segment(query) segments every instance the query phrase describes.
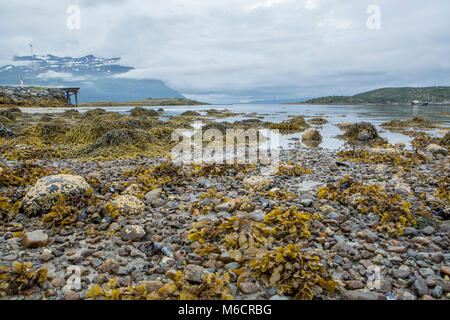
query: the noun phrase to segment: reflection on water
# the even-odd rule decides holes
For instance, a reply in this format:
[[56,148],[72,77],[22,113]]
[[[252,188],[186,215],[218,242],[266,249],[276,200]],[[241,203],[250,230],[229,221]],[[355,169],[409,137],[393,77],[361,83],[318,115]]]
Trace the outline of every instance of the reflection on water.
[[[236,104],[232,105],[171,106],[164,106],[165,113],[162,118],[177,115],[189,110],[197,111],[204,115],[206,114],[205,110],[210,109],[222,110],[226,109],[234,113],[257,114],[260,120],[274,122],[280,122],[288,119],[290,115],[303,115],[307,120],[313,117],[323,117],[329,122],[324,125],[312,126],[318,129],[323,137],[323,142],[318,146],[328,149],[338,149],[344,145],[343,141],[335,138],[335,136],[343,133],[335,125],[341,122],[357,122],[366,121],[376,125],[382,137],[386,138],[393,144],[403,141],[409,148],[411,138],[402,134],[390,132],[379,127],[380,124],[391,120],[410,119],[414,117],[422,117],[428,120],[441,122],[446,128],[450,127],[449,106],[346,106],[324,105],[288,105],[276,104],[270,105],[248,104]],[[55,113],[64,112],[68,108],[23,108],[22,112],[35,113]],[[290,135],[280,135],[279,139],[281,147],[287,147],[295,141],[291,139],[301,139],[301,133]],[[126,114],[135,107],[124,106],[122,107],[102,107],[102,109]],[[244,116],[240,115],[219,120],[230,122],[252,118],[252,116]],[[80,107],[76,109],[82,113],[94,108],[92,107]],[[433,135],[441,136],[437,130],[430,130]],[[143,107],[147,109],[157,109],[160,107]]]

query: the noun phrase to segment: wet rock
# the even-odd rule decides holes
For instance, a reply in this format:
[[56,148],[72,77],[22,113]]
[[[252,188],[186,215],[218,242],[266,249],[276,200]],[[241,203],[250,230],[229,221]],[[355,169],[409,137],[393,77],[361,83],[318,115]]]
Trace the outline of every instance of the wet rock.
[[31,232],[27,232],[23,235],[22,242],[25,247],[30,248],[36,248],[46,246],[48,242],[48,236],[44,231],[40,230],[38,230]]
[[299,202],[304,206],[307,207],[311,207],[313,204],[314,203],[313,199],[303,199]]
[[411,188],[406,184],[404,183],[399,183],[395,185],[394,190],[395,193],[402,195],[407,197],[408,196],[413,193],[412,192]]
[[378,236],[370,230],[368,229],[366,229],[357,234],[361,237],[361,238],[366,239],[367,242],[372,243],[373,243],[378,240]]
[[350,290],[364,289],[364,284],[360,281],[346,281],[345,283],[345,287]]
[[147,293],[152,293],[150,292],[156,291],[163,287],[163,283],[161,281],[157,280],[145,280],[138,282],[138,286],[142,286],[146,287],[147,291]]
[[356,290],[353,290],[349,291],[345,291],[342,297],[346,300],[386,300],[386,296],[383,294],[378,292],[366,291]]
[[426,151],[432,153],[434,155],[440,154],[445,155],[447,154],[447,150],[443,147],[440,146],[436,144],[431,144],[426,147]]
[[423,296],[428,294],[428,287],[426,281],[421,277],[416,277],[418,278],[414,281],[413,286],[418,296]]
[[54,175],[41,178],[27,193],[23,200],[23,208],[26,214],[30,215],[34,215],[48,211],[59,200],[61,195],[68,198],[72,197],[85,195],[91,188],[81,176],[65,175]]
[[441,286],[437,285],[431,292],[431,296],[432,296],[437,299],[440,299],[442,297],[443,293],[443,288]]
[[47,262],[53,259],[54,257],[54,256],[50,250],[46,249],[44,249],[42,253],[39,257],[39,260],[43,262]]
[[146,235],[145,231],[141,226],[137,225],[132,225],[122,228],[121,232],[121,236],[122,240],[127,241],[140,241],[144,239]]
[[215,211],[218,212],[224,211],[229,212],[233,212],[235,208],[235,202],[233,201],[228,201],[224,203],[222,203],[220,204],[215,207]]
[[146,201],[150,203],[155,200],[159,199],[161,195],[161,192],[162,190],[158,188],[156,188],[146,193],[144,197]]
[[440,272],[444,275],[450,276],[450,266],[441,266],[440,268]]
[[258,283],[254,282],[241,282],[239,286],[240,291],[245,294],[252,294],[258,291],[259,291],[260,288]]
[[187,281],[195,283],[202,283],[204,278],[209,272],[208,270],[200,266],[191,264],[185,267],[184,272],[184,277]]
[[171,247],[167,246],[161,248],[161,252],[166,256],[172,259],[174,258],[174,253]]
[[392,272],[393,277],[397,279],[407,279],[411,274],[412,273],[408,270],[405,270],[393,269]]
[[407,248],[404,246],[392,246],[387,249],[388,251],[401,254],[407,252]]
[[118,208],[120,214],[123,215],[139,215],[143,213],[145,208],[145,206],[143,202],[136,197],[131,195],[121,195],[117,197],[110,203]]
[[423,230],[422,228],[422,232],[426,235],[432,235],[435,231],[435,230],[432,226],[429,226],[425,227]]
[[64,300],[80,300],[80,296],[79,293],[76,292],[72,290],[68,291],[64,296]]

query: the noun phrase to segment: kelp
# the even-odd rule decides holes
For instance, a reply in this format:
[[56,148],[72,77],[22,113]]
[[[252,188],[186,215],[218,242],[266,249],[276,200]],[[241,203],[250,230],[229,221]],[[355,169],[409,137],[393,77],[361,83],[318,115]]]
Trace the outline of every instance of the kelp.
[[0,146],[0,153],[2,157],[8,160],[15,161],[20,161],[42,159],[53,159],[57,158],[62,159],[67,157],[67,151],[58,149],[53,146],[44,144],[40,140],[26,144],[20,144],[20,139],[16,138],[6,142],[2,143]]
[[62,137],[70,130],[69,125],[65,121],[59,120],[49,119],[46,121],[40,121],[33,125],[24,129],[23,131],[24,135],[29,136],[34,136],[38,137],[42,139],[46,142],[62,141]]
[[322,125],[328,123],[328,121],[326,119],[322,118],[313,118],[309,120],[308,119],[308,123],[318,125]]
[[15,262],[12,268],[0,266],[0,296],[13,295],[21,294],[27,290],[32,289],[36,285],[41,284],[47,281],[47,275],[48,271],[43,268],[37,269],[33,269],[32,263],[26,262],[23,263],[19,262]]
[[357,182],[347,176],[335,184],[329,184],[326,186],[318,189],[318,198],[336,201],[345,206],[349,206],[355,208],[360,214],[367,214],[372,212],[380,217],[380,221],[374,228],[380,231],[386,231],[392,234],[403,234],[403,230],[407,227],[415,225],[418,212],[411,212],[412,207],[411,203],[398,194],[385,191],[380,185],[374,184],[365,184],[361,182]]
[[49,212],[43,215],[42,218],[43,223],[49,227],[53,228],[58,227],[64,228],[64,227],[72,225],[77,222],[78,218],[78,214],[85,208],[89,206],[97,206],[100,201],[93,193],[93,189],[89,189],[85,194],[70,197],[69,199],[60,194],[58,200],[52,207]]
[[159,115],[159,113],[155,110],[151,109],[147,109],[140,107],[136,107],[130,111],[130,116],[133,117],[158,117]]
[[[192,204],[191,209],[193,213],[207,214],[211,211],[214,211],[216,206],[221,203],[225,203],[225,202],[229,201],[223,194],[219,193],[216,189],[212,188],[211,188],[207,191],[209,192],[204,193],[199,197],[198,201]],[[209,199],[208,203],[203,205],[200,203],[205,199]]]
[[8,188],[13,187],[26,187],[35,184],[40,177],[46,176],[51,174],[52,170],[46,167],[41,167],[28,161],[26,161],[14,167],[9,167],[0,165],[0,187],[4,187]]
[[427,129],[429,129],[439,127],[439,124],[432,121],[426,120],[424,118],[420,117],[414,117],[413,119],[409,120],[392,120],[388,122],[382,124],[379,126],[389,129],[414,128]]
[[303,167],[296,163],[295,164],[290,161],[287,162],[287,163],[279,165],[277,175],[284,176],[301,176],[307,174],[311,174],[312,172],[311,170]]
[[249,262],[250,271],[242,274],[239,281],[243,281],[247,276],[251,275],[255,278],[260,278],[264,275],[268,280],[270,287],[279,287],[279,293],[294,297],[294,299],[307,300],[311,300],[313,297],[312,287],[318,286],[331,292],[338,288],[338,283],[333,278],[323,267],[318,256],[311,250],[302,250],[300,245],[289,244],[284,247],[283,246],[270,250],[263,250],[253,259]]
[[304,212],[300,212],[295,206],[288,208],[282,206],[275,208],[269,213],[265,216],[265,223],[273,227],[271,232],[276,239],[281,239],[285,237],[290,235],[292,239],[310,238],[310,219],[320,219],[319,215]]
[[298,132],[304,131],[306,129],[310,127],[310,125],[305,121],[303,116],[297,116],[285,121],[284,121],[280,123],[272,124],[269,128],[273,130],[278,130],[282,134],[292,134]]
[[[203,221],[195,224],[189,234],[188,240],[197,241],[202,245],[195,252],[201,256],[205,256],[225,250],[231,259],[241,264],[241,268],[233,271],[239,275],[237,286],[250,276],[273,288],[277,288],[280,294],[290,295],[297,299],[313,299],[312,287],[321,287],[326,290],[334,291],[338,284],[325,270],[313,250],[301,250],[301,244],[283,244],[286,240],[286,234],[290,235],[291,241],[297,241],[302,238],[309,238],[310,234],[309,227],[309,220],[320,217],[306,213],[301,213],[293,207],[288,209],[282,208],[277,208],[267,215],[264,224],[235,217],[225,220],[218,226],[208,221]],[[273,247],[278,240],[280,245]]]
[[19,201],[13,203],[13,201],[9,198],[2,195],[0,195],[0,221],[10,221],[19,211],[21,207],[21,202]]
[[298,195],[290,192],[287,192],[286,189],[271,189],[273,190],[269,190],[266,194],[266,197],[272,200],[277,200],[290,201],[298,198]]
[[119,288],[115,278],[111,279],[106,286],[92,285],[87,292],[87,297],[96,300],[186,300],[232,300],[233,298],[227,285],[230,283],[230,277],[227,272],[222,276],[216,273],[210,273],[205,275],[201,284],[193,285],[184,279],[182,272],[178,271],[173,279],[171,279],[159,289],[149,292],[145,285],[131,286],[123,288]]
[[370,150],[363,148],[357,148],[350,150],[339,151],[337,154],[339,161],[361,162],[369,164],[384,164],[398,167],[399,166],[406,168],[413,168],[417,167],[428,160],[425,156],[419,153],[406,150],[400,150],[389,144],[375,144],[377,148]]

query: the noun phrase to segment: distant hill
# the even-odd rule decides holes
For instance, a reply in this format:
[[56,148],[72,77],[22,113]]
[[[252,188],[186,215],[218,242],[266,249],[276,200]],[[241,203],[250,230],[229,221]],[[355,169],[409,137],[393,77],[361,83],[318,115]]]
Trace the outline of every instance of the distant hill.
[[262,100],[255,100],[247,102],[241,103],[236,103],[239,104],[284,104],[302,102],[312,98],[302,98],[294,99],[296,98],[292,98],[290,99],[282,99]]
[[292,103],[287,104],[319,104],[354,105],[363,104],[386,105],[396,104],[397,105],[408,105],[415,101],[431,103],[450,104],[450,86],[437,86],[435,87],[431,87],[415,88],[411,87],[399,88],[384,88],[362,93],[352,96],[330,96]]
[[137,100],[139,101],[117,102],[98,102],[82,103],[78,106],[95,106],[99,107],[118,106],[175,106],[198,105],[210,105],[207,103],[201,102],[194,100],[183,98],[163,98],[159,99],[147,98],[148,99]]
[[122,102],[144,99],[148,97],[157,98],[185,98],[180,93],[166,85],[163,81],[156,79],[132,79],[127,74],[133,67],[119,65],[120,58],[103,58],[90,55],[78,58],[68,57],[58,57],[53,55],[35,56],[16,56],[12,64],[0,66],[0,85],[20,85],[19,77],[22,76],[26,85],[53,87],[80,87],[79,102],[97,102],[101,101]]

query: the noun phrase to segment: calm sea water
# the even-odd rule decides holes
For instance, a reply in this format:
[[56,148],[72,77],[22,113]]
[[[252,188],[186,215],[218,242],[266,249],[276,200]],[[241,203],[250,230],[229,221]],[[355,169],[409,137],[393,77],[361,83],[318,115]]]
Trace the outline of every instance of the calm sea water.
[[[289,115],[304,115],[306,120],[315,117],[321,117],[326,119],[329,123],[319,126],[313,126],[320,130],[323,140],[319,147],[330,149],[338,149],[344,146],[344,142],[334,137],[342,133],[336,125],[342,122],[359,122],[364,121],[369,122],[377,126],[381,136],[386,138],[393,144],[403,141],[409,148],[411,139],[407,136],[382,129],[379,125],[390,120],[411,119],[415,117],[423,117],[424,119],[441,122],[445,128],[450,128],[450,106],[358,106],[310,105],[254,104],[234,104],[232,105],[170,106],[164,106],[165,113],[163,117],[178,115],[189,110],[197,111],[203,114],[209,109],[223,110],[225,109],[235,113],[256,113],[261,116],[263,121],[280,122],[289,119]],[[34,113],[58,113],[68,110],[63,108],[26,108],[23,112]],[[286,148],[290,146],[295,138],[301,138],[301,133],[291,135],[280,135],[280,145]],[[113,111],[126,114],[134,107],[124,106],[122,107],[101,107],[108,111]],[[217,120],[231,122],[251,118],[247,116],[237,116]],[[436,136],[443,136],[442,130],[432,130],[428,132]],[[77,111],[84,113],[94,107],[78,107]],[[143,107],[147,109],[157,109],[157,107]]]

